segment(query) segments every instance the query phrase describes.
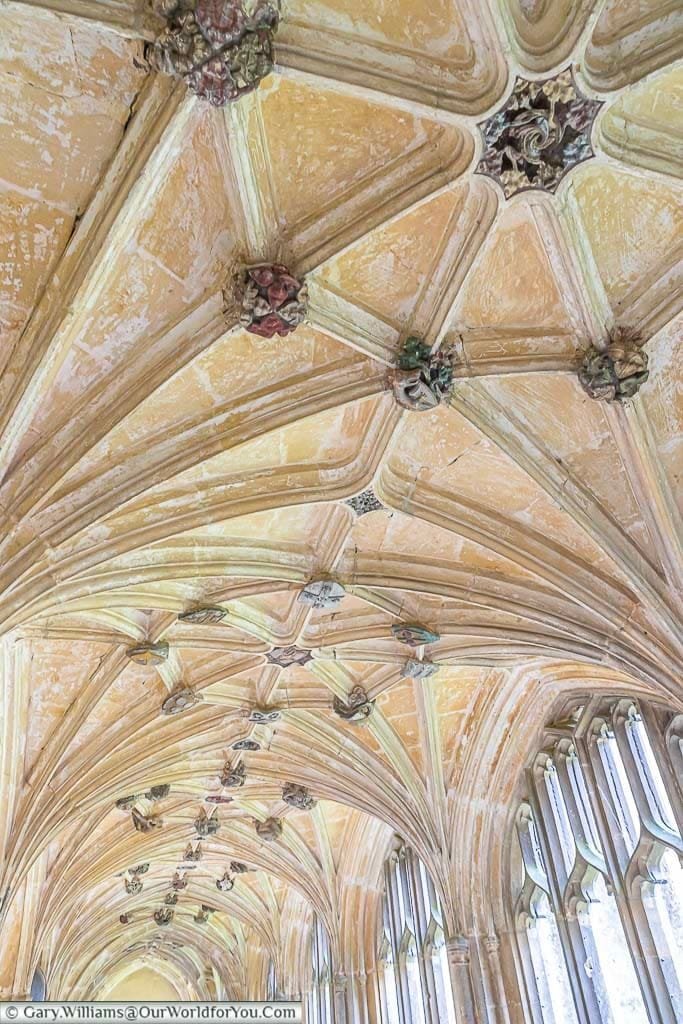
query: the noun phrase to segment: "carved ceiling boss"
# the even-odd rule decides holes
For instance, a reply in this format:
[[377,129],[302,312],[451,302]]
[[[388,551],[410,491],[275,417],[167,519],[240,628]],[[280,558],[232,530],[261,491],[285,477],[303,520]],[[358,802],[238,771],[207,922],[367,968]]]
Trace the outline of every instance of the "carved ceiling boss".
[[163,714],[170,715],[175,715],[187,710],[194,706],[202,699],[201,695],[188,688],[183,688],[172,693],[163,701],[161,709]]
[[437,642],[440,638],[440,634],[418,624],[406,624],[401,623],[392,625],[391,629],[393,637],[399,641],[413,648]]
[[504,107],[480,125],[486,150],[476,170],[498,180],[507,199],[520,191],[533,188],[554,192],[565,174],[573,167],[594,155],[591,143],[591,129],[602,102],[587,99],[579,92],[571,72],[569,68],[558,75],[540,82],[517,79],[512,93]]
[[648,355],[643,349],[646,340],[638,333],[618,326],[611,334],[607,344],[603,351],[593,346],[587,353],[579,373],[579,380],[585,391],[593,398],[611,402],[619,402],[633,397],[648,378]]
[[220,823],[217,817],[208,817],[203,808],[195,820],[194,825],[198,835],[203,838],[216,834],[220,827]]
[[404,408],[414,411],[425,411],[435,408],[448,397],[453,385],[453,353],[449,350],[439,350],[433,354],[429,345],[417,337],[411,336],[406,341],[398,356],[396,368],[390,372],[389,380],[397,403]]
[[271,72],[273,64],[273,36],[279,21],[279,3],[274,0],[256,0],[245,4],[244,0],[155,0],[154,8],[168,23],[148,52],[149,61],[161,72],[183,79],[192,92],[218,107],[222,106],[257,87],[260,81]]
[[305,586],[298,597],[298,602],[317,609],[328,609],[337,607],[345,596],[345,589],[341,584],[330,580],[314,580]]
[[293,807],[301,810],[308,811],[312,810],[315,806],[317,802],[306,787],[293,783],[286,783],[283,788],[282,795],[283,801]]
[[263,337],[285,336],[293,331],[304,321],[307,311],[307,288],[303,280],[294,277],[283,264],[260,264],[243,268],[238,277],[236,288],[237,298],[241,307],[240,324],[247,332]]
[[217,623],[223,620],[227,614],[226,610],[222,608],[214,606],[203,606],[181,613],[178,617],[179,622],[203,625]]
[[308,663],[312,659],[312,655],[310,651],[294,645],[286,647],[277,647],[272,649],[266,656],[268,662],[284,668],[294,665],[302,666]]
[[254,824],[257,835],[262,839],[269,842],[276,841],[282,835],[283,827],[282,821],[278,819],[270,817],[263,821],[255,820]]
[[336,695],[333,699],[333,710],[341,718],[352,723],[361,723],[367,720],[374,710],[375,701],[370,701],[366,691],[360,686],[356,686],[350,691],[345,702]]

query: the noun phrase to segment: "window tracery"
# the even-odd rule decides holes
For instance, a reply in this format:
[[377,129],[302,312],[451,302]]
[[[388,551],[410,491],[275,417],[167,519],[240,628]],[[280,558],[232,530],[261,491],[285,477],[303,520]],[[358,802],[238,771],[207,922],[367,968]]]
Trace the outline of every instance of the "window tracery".
[[307,1024],[335,1024],[333,989],[333,969],[331,949],[328,934],[321,920],[316,915],[314,919],[311,937],[311,986],[307,1001]]
[[578,712],[549,727],[543,748],[527,771],[528,795],[517,811],[514,860],[523,865],[522,881],[516,891],[515,919],[520,961],[532,1018],[543,1024],[619,1024],[646,1024],[650,1020],[673,1022],[683,1019],[683,858],[681,785],[673,751],[680,750],[681,717],[630,699],[596,698]]
[[385,886],[382,928],[378,960],[380,967],[380,989],[383,1024],[455,1024],[455,1013],[445,943],[442,909],[433,883],[423,863],[410,848],[401,845],[394,851],[385,864],[384,876]]

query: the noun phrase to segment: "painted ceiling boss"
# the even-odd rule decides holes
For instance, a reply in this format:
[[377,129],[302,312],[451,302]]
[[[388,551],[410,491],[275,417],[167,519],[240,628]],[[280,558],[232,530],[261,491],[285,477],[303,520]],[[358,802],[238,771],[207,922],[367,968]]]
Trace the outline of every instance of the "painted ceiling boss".
[[261,80],[272,71],[273,63],[273,36],[279,22],[279,0],[258,0],[246,3],[242,0],[155,0],[154,8],[167,24],[149,50],[148,57],[152,65],[165,74],[183,78],[190,90],[216,107],[221,107],[256,88]]

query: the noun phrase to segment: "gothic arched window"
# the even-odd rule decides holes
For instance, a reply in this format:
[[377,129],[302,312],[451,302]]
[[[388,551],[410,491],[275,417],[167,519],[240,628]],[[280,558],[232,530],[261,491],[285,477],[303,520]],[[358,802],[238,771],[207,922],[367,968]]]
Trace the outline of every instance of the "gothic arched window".
[[36,968],[31,983],[30,997],[31,1001],[46,1001],[46,981],[43,973],[40,968]]
[[651,1019],[672,1024],[683,1019],[683,791],[683,716],[675,717],[654,706],[619,698],[596,698],[548,727],[544,744],[527,772],[527,797],[517,811],[512,863],[517,878],[515,916],[523,978],[533,1019],[540,1024],[647,1024]]
[[315,916],[311,936],[311,988],[308,1000],[307,1015],[306,1019],[309,1024],[334,1024],[333,983],[333,967],[329,939],[323,923]]
[[385,884],[382,931],[378,956],[381,982],[382,1024],[455,1024],[455,1014],[444,937],[442,910],[432,881],[424,865],[411,849],[402,845],[396,848],[385,864],[384,877]]

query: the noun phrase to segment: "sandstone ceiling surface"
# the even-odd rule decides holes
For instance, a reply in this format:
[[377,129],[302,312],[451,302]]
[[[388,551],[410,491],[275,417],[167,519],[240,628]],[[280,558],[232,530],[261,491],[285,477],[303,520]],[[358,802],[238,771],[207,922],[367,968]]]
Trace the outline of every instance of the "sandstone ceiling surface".
[[[474,892],[495,891],[501,833],[520,770],[557,696],[597,686],[651,693],[680,709],[682,580],[681,225],[681,10],[675,0],[430,0],[284,0],[273,68],[257,89],[220,108],[150,66],[146,45],[159,28],[142,0],[0,2],[0,549],[2,664],[0,992],[19,992],[40,957],[54,997],[98,996],[103,984],[154,961],[181,995],[259,996],[270,959],[287,991],[297,991],[312,909],[324,921],[341,960],[349,964],[372,945],[372,897],[392,833],[407,839],[434,873],[452,933],[489,928]],[[486,145],[480,126],[505,108],[518,80],[541,83],[571,68],[578,93],[593,103],[592,150],[548,189],[480,172]],[[262,262],[283,264],[308,285],[307,319],[287,336],[259,337],[240,326],[231,284],[239,267]],[[582,361],[620,326],[645,338],[650,377],[629,401],[596,401],[578,382]],[[454,380],[445,400],[422,412],[397,404],[389,380],[406,340],[415,336],[452,356]],[[300,600],[307,585],[338,582],[344,595],[330,608]],[[358,685],[375,705],[363,724],[339,716]],[[391,628],[416,622],[435,635],[413,649]],[[183,880],[170,929],[155,922],[176,877]],[[406,676],[408,659],[437,666],[432,676]],[[141,645],[160,645],[150,664],[128,654]],[[282,822],[274,842],[256,823]],[[225,892],[215,884],[227,873],[236,883]],[[218,911],[202,923],[202,904]]]

